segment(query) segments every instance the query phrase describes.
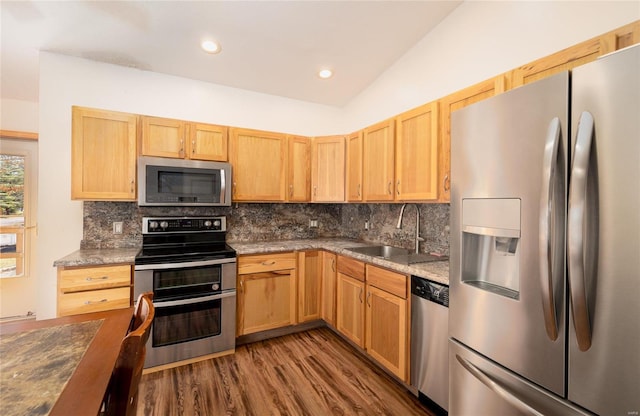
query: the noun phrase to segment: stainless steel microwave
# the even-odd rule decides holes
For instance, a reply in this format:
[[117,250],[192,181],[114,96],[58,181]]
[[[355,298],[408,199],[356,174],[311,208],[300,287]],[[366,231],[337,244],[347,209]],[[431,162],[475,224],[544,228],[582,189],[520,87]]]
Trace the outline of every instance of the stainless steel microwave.
[[231,164],[222,162],[201,161],[142,156],[138,158],[138,205],[143,206],[231,206]]

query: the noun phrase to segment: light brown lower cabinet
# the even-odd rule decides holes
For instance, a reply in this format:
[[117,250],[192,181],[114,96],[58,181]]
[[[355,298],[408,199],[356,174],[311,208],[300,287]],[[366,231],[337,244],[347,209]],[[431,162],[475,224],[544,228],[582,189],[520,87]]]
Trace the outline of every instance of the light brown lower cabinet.
[[334,253],[323,251],[322,254],[322,271],[321,294],[321,318],[332,326],[336,327],[336,291],[337,269],[337,257]]
[[249,256],[239,256],[238,261],[237,323],[237,336],[296,324],[296,253],[290,253],[283,253]]
[[321,304],[320,300],[322,276],[322,251],[299,251],[298,256],[298,323],[320,319],[321,315]]
[[361,348],[365,348],[365,305],[364,301],[365,295],[365,282],[351,277],[338,271],[337,280],[337,295],[336,293],[337,305],[336,326],[339,331]]
[[123,308],[131,306],[131,265],[117,265],[86,267],[67,267],[58,269],[58,282],[57,315],[64,316]]

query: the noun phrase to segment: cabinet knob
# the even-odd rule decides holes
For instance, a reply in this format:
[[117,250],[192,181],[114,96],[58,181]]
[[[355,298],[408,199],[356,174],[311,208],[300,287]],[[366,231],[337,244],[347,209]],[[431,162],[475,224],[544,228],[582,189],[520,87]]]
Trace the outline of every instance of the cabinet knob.
[[392,195],[392,191],[391,186],[392,188],[392,183],[391,180],[388,184],[388,194],[391,195]]
[[400,196],[400,180],[397,181],[396,191],[398,196]]

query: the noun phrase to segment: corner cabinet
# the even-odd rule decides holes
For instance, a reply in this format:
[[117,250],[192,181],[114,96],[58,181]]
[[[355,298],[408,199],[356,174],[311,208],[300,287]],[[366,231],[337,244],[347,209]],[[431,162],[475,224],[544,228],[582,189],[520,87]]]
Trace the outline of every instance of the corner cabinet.
[[238,336],[296,324],[296,254],[292,252],[260,255],[238,256],[237,328]]
[[292,202],[308,202],[310,199],[310,176],[311,154],[311,147],[310,138],[298,136],[291,136],[287,137],[288,143],[287,184],[287,201]]
[[338,256],[338,269],[336,285],[336,329],[354,343],[361,348],[365,348],[365,266],[363,262],[342,256]]
[[353,133],[347,137],[346,152],[346,200],[349,202],[360,202],[363,198],[363,190],[362,186],[363,178],[363,164],[362,160],[363,156],[363,134],[362,130],[357,132]]
[[395,189],[395,199],[402,201],[412,201],[437,200],[438,194],[438,102],[432,102],[399,115],[396,120],[395,176],[396,180]]
[[229,133],[230,137],[230,152],[233,171],[233,201],[274,202],[286,202],[286,170],[287,138],[284,134],[245,129],[231,128]]
[[71,141],[72,153],[71,176],[71,198],[78,200],[93,200],[134,201],[136,197],[136,148],[138,115],[102,110],[78,107],[73,106],[72,111],[72,136]]
[[297,322],[300,323],[321,319],[321,305],[320,298],[322,279],[322,260],[323,256],[321,251],[302,251],[297,253],[298,259],[298,266],[297,270],[298,276],[298,309]]
[[364,129],[363,148],[363,201],[394,201],[394,195],[395,119],[390,119]]
[[314,137],[312,140],[312,153],[311,176],[312,191],[311,198],[312,202],[344,202],[345,198],[345,138],[342,136],[332,136],[328,137]]
[[57,315],[64,316],[123,308],[128,308],[131,304],[132,276],[132,265],[114,265],[110,266],[76,267],[58,268],[58,282]]

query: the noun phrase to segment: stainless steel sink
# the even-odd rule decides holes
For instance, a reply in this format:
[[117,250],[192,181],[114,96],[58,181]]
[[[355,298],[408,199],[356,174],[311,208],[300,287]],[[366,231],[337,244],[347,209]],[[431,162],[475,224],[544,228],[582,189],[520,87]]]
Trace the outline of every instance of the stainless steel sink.
[[445,256],[436,256],[424,253],[415,253],[411,250],[387,245],[382,245],[378,246],[356,247],[347,248],[347,250],[366,255],[385,259],[400,264],[404,264],[406,265],[427,262],[444,261],[449,259]]
[[395,256],[402,255],[406,256],[411,253],[408,249],[401,248],[385,245],[379,246],[357,247],[347,248],[347,249],[354,252],[366,255],[388,259]]

